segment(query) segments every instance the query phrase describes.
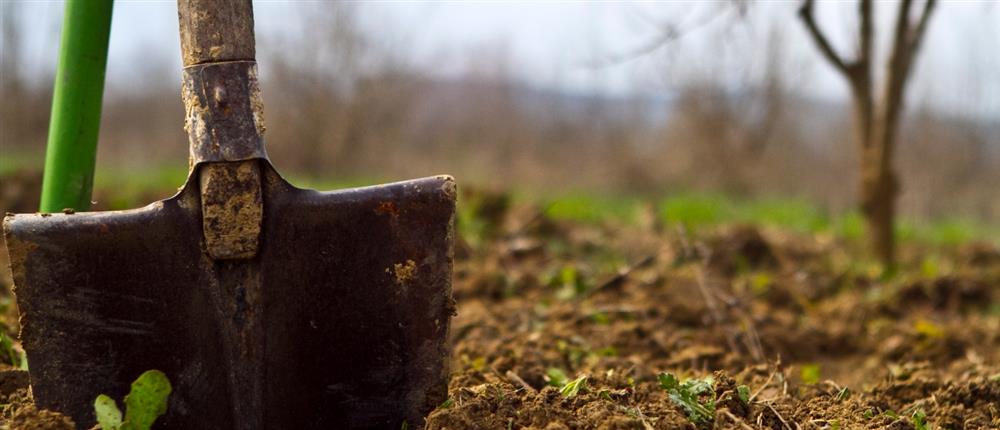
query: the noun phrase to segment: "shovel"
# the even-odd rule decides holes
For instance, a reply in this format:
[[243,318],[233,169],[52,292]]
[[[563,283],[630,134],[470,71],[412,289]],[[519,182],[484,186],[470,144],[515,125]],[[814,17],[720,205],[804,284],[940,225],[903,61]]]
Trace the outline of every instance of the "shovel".
[[423,425],[423,417],[446,398],[447,334],[454,303],[451,294],[452,242],[456,189],[451,177],[440,176],[369,187],[326,192],[298,189],[286,182],[271,165],[264,150],[262,103],[257,81],[251,0],[179,0],[179,16],[184,68],[182,87],[191,160],[188,180],[175,196],[139,209],[122,211],[8,215],[3,222],[21,317],[21,337],[30,365],[30,379],[36,405],[69,414],[82,429],[94,424],[93,401],[102,393],[121,399],[137,376],[150,368],[163,371],[174,385],[167,411],[154,427],[164,429],[396,429]]

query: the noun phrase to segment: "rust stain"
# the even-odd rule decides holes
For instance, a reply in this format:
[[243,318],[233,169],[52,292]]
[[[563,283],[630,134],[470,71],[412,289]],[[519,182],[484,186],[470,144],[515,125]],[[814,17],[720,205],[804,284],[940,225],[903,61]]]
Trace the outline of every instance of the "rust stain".
[[28,256],[33,250],[37,249],[39,245],[33,242],[20,240],[10,232],[9,222],[13,221],[13,216],[7,216],[3,221],[3,230],[8,256],[8,261],[14,283],[13,291],[16,296],[17,287],[23,283],[26,278],[25,267]]
[[396,218],[399,214],[399,210],[397,206],[394,202],[390,201],[385,201],[379,203],[374,212],[380,215],[389,214]]
[[393,273],[395,277],[395,282],[399,285],[405,285],[417,277],[417,265],[413,260],[409,259],[404,263],[398,263],[394,264]]

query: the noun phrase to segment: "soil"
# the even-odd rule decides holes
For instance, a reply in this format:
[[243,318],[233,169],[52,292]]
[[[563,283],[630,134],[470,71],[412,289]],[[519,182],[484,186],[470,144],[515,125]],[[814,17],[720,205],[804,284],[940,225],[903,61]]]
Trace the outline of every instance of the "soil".
[[[478,207],[476,229],[467,228],[456,246],[455,291],[459,311],[452,324],[452,369],[448,400],[428,415],[426,429],[912,429],[1000,429],[1000,252],[993,244],[979,243],[943,250],[915,244],[904,245],[900,272],[884,277],[857,255],[856,245],[829,236],[800,234],[754,226],[726,226],[694,232],[658,222],[653,213],[642,213],[634,223],[585,224],[548,219],[538,207],[513,207],[508,203]],[[24,372],[0,369],[0,417],[8,428],[54,429],[71,428],[65,417],[32,407]],[[713,393],[702,393],[700,401],[716,400],[712,418],[694,423],[657,380],[662,371],[683,379],[713,377]],[[563,395],[557,369],[569,379],[586,378],[576,395]],[[739,397],[741,384],[749,388],[748,402]],[[16,330],[8,316],[7,331]]]
[[[586,225],[549,220],[531,208],[515,210],[479,237],[468,237],[458,248],[455,293],[459,306],[452,333],[454,347],[449,399],[428,416],[427,429],[697,429],[1000,429],[1000,254],[994,245],[980,242],[949,251],[907,243],[900,272],[888,278],[858,259],[856,245],[821,235],[798,234],[752,226],[728,226],[692,234],[676,226],[661,226],[653,215],[641,216],[638,225]],[[694,424],[656,380],[660,372],[670,372],[684,379],[714,376],[716,404],[714,419]],[[572,397],[563,396],[546,375],[554,367],[572,378],[586,376],[586,389]],[[742,383],[748,386],[752,397],[746,404],[731,394]]]

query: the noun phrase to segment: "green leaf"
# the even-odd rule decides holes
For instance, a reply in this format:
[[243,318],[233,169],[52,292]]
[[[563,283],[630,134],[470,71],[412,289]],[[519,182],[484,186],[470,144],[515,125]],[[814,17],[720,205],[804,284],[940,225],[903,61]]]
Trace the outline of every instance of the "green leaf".
[[94,403],[94,407],[96,418],[101,429],[106,430],[120,430],[122,423],[122,414],[114,399],[101,393],[96,399]]
[[569,382],[559,390],[564,397],[571,398],[577,395],[581,389],[585,389],[586,386],[587,376],[585,375],[574,380]]
[[742,403],[749,405],[750,394],[750,390],[748,386],[744,385],[739,385],[737,388],[737,392],[738,396]]
[[926,415],[923,409],[918,409],[913,412],[911,416],[911,420],[914,426],[915,430],[930,430],[930,426],[928,424],[926,419]]
[[22,354],[15,349],[13,341],[7,334],[0,330],[0,354],[2,354],[2,361],[12,366],[23,370],[27,370],[27,363]]
[[[670,399],[687,412],[689,421],[697,424],[707,422],[714,418],[715,410],[715,401],[713,388],[714,380],[711,376],[701,379],[690,379],[682,383],[671,373],[661,373],[658,377],[660,384],[668,393]],[[700,400],[700,396],[704,394],[710,395],[704,401]]]
[[613,401],[610,394],[611,394],[610,390],[606,389],[603,389],[599,391],[598,396],[604,400]]
[[546,374],[548,378],[548,385],[556,387],[562,387],[566,385],[568,381],[568,378],[564,371],[558,368],[549,368]]
[[613,346],[606,346],[595,351],[595,355],[602,357],[614,357],[618,356],[618,350]]
[[757,295],[762,295],[768,292],[769,287],[772,285],[773,281],[771,275],[765,272],[759,272],[750,277],[750,288],[753,293]]
[[847,387],[845,387],[840,390],[836,396],[836,401],[840,402],[844,401],[850,398],[851,394],[851,390]]
[[601,325],[610,325],[610,318],[605,313],[601,312],[595,312],[590,316],[592,321],[596,324]]
[[669,373],[661,373],[658,377],[661,387],[669,391],[679,389],[680,385],[678,380],[673,374]]
[[479,372],[483,371],[486,367],[487,363],[486,362],[486,358],[481,356],[476,358],[469,361],[469,366],[474,370]]
[[157,418],[166,412],[168,398],[172,390],[171,384],[165,375],[160,370],[149,370],[140,375],[132,384],[130,393],[125,397],[126,411],[125,420],[122,427],[123,430],[149,430]]
[[800,373],[801,378],[804,384],[811,385],[817,384],[820,380],[820,374],[821,376],[820,367],[818,364],[807,364],[803,365]]
[[443,402],[438,406],[438,409],[447,409],[451,408],[454,404],[454,399],[450,397]]
[[939,339],[945,337],[945,331],[938,325],[928,320],[920,319],[914,325],[914,331],[920,336],[927,339]]

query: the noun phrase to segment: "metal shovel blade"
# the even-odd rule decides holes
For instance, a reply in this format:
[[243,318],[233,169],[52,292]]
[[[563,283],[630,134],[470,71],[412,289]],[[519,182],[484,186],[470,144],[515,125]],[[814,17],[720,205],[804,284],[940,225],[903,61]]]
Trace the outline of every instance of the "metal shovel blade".
[[68,413],[82,429],[94,424],[93,401],[101,393],[121,399],[137,376],[148,369],[161,369],[173,383],[168,409],[156,429],[267,429],[399,428],[405,420],[411,428],[421,424],[426,413],[446,399],[446,337],[454,305],[451,295],[452,241],[455,200],[455,185],[450,177],[434,177],[386,185],[329,192],[296,189],[283,180],[266,161],[260,159],[264,209],[259,252],[252,260],[211,260],[204,251],[201,208],[197,180],[192,180],[174,197],[133,211],[8,216],[4,222],[22,325],[21,337],[29,356],[33,392],[38,406]]

